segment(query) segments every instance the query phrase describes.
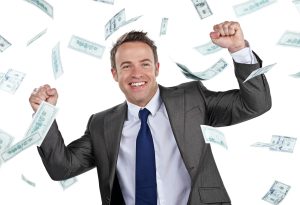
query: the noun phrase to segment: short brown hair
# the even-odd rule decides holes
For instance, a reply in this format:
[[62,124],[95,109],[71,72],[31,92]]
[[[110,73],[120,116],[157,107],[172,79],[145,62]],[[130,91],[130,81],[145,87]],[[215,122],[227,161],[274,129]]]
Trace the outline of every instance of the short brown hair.
[[147,36],[147,32],[137,31],[133,31],[135,30],[131,31],[122,35],[113,46],[113,47],[110,52],[111,68],[116,68],[115,56],[118,48],[124,43],[129,42],[134,42],[134,41],[146,43],[148,45],[149,45],[153,52],[155,64],[156,63],[158,62],[157,48],[153,40],[152,40]]

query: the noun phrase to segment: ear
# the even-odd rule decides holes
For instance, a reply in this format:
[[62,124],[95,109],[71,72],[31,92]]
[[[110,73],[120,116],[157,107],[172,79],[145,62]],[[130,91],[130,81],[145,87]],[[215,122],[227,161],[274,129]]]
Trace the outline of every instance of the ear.
[[116,82],[118,82],[118,78],[117,69],[115,68],[111,68],[111,72],[113,77]]
[[159,69],[160,65],[159,62],[157,62],[155,68],[155,76],[157,77],[159,73]]

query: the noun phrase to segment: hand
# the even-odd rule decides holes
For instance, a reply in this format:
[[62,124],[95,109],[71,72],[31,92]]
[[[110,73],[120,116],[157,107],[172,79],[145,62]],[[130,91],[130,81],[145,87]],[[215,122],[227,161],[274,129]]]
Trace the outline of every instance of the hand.
[[242,30],[239,23],[238,22],[230,21],[225,21],[225,22],[218,24],[214,25],[213,29],[214,31],[210,33],[210,36],[213,43],[221,47],[226,48],[232,53],[246,47],[246,45]]
[[57,90],[55,88],[51,88],[48,84],[38,87],[40,88],[35,88],[31,94],[29,98],[29,101],[31,106],[34,111],[35,113],[42,101],[45,101],[55,106],[57,102],[58,96]]

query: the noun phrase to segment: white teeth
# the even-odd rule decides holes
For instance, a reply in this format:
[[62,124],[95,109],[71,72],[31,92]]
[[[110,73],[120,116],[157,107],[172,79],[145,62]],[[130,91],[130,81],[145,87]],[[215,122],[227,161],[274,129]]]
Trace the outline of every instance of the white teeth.
[[134,82],[136,83],[131,83],[131,86],[137,87],[145,84],[145,82]]

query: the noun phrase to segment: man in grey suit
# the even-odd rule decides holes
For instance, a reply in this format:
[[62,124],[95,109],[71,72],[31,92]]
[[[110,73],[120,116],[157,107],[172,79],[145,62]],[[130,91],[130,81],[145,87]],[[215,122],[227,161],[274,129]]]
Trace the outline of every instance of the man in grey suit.
[[[112,204],[152,204],[181,205],[185,204],[198,205],[230,205],[231,201],[224,186],[213,157],[210,145],[205,143],[201,130],[200,125],[221,126],[226,126],[238,123],[259,116],[271,108],[271,97],[267,81],[264,75],[257,76],[246,83],[242,83],[251,72],[261,66],[262,62],[256,54],[252,52],[244,38],[242,30],[238,22],[226,21],[214,26],[210,36],[212,41],[217,45],[228,49],[233,58],[235,73],[240,88],[223,92],[214,92],[206,89],[200,81],[193,81],[172,87],[163,87],[156,82],[156,78],[159,72],[159,65],[156,47],[151,39],[143,32],[131,31],[120,37],[111,50],[111,70],[113,78],[119,85],[126,98],[125,102],[109,109],[92,115],[88,122],[86,130],[82,137],[65,146],[62,136],[55,120],[38,151],[49,174],[53,180],[63,180],[78,175],[95,167],[97,168],[102,204],[107,205]],[[154,203],[136,203],[136,174],[136,141],[141,122],[138,116],[139,110],[146,108],[150,111],[147,123],[152,135],[155,153],[156,181],[155,191],[157,195]],[[32,108],[35,112],[43,100],[55,105],[58,97],[56,89],[45,85],[34,90],[29,99]]]

